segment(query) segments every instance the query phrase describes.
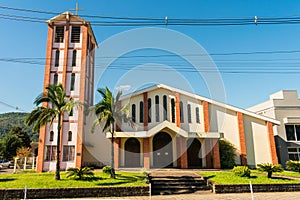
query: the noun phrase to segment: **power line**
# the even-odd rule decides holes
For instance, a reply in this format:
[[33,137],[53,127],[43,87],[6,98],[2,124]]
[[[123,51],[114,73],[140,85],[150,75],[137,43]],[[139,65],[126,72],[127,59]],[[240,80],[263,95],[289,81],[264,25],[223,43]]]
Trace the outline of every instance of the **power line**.
[[7,107],[12,108],[16,110],[22,111],[26,112],[18,107],[11,105],[0,100],[0,104],[1,104]]

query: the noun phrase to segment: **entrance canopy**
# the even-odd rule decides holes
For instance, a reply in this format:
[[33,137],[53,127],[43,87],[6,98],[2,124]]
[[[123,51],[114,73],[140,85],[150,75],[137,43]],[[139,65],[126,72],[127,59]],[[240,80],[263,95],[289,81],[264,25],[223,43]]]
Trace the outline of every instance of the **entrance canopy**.
[[[169,122],[170,121],[165,121],[147,131],[124,132],[116,132],[115,135],[116,138],[126,138],[130,137],[141,138],[148,138],[153,136],[157,133],[164,130],[169,130],[178,134],[183,137],[188,138],[220,138],[222,133],[216,132],[188,132],[178,127],[174,124]],[[106,133],[106,137],[109,138],[111,138],[111,134],[110,133]]]

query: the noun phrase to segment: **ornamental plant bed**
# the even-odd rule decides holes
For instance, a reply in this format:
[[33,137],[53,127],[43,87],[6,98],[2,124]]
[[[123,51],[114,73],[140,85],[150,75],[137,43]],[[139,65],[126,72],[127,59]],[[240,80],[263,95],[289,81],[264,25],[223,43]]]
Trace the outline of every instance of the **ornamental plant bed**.
[[145,180],[145,176],[140,173],[118,172],[116,178],[117,179],[110,179],[110,175],[105,174],[101,172],[95,172],[95,177],[89,180],[78,180],[70,179],[66,178],[66,173],[64,172],[61,173],[61,180],[58,181],[54,180],[54,173],[50,172],[42,173],[35,173],[29,172],[31,173],[7,174],[0,174],[0,189],[8,189],[6,188],[15,189],[19,188],[24,190],[25,186],[30,189],[35,188],[76,188],[99,187],[105,187],[112,186],[117,187],[140,186],[148,186]]
[[211,186],[213,193],[233,193],[246,192],[250,192],[250,182],[251,180],[253,191],[256,192],[275,192],[296,191],[300,191],[300,179],[294,179],[286,177],[276,177],[275,173],[273,178],[267,178],[266,173],[251,173],[251,177],[241,177],[237,176],[232,172],[226,172],[220,171],[222,172],[201,172],[200,174],[204,176],[209,179],[208,181]]

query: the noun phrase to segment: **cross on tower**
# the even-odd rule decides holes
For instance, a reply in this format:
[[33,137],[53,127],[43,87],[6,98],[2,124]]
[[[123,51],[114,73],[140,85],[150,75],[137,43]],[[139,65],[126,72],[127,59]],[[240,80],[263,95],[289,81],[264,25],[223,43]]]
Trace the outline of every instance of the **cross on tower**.
[[76,7],[74,8],[69,9],[71,10],[75,10],[75,12],[76,10],[75,15],[78,15],[78,11],[81,10],[85,10],[82,8],[78,8],[78,3],[76,1]]

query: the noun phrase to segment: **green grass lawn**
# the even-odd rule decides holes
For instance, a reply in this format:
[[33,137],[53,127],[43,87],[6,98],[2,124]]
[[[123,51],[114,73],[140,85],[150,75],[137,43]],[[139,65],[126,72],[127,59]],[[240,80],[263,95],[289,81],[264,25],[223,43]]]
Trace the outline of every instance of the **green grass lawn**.
[[[200,174],[204,176],[210,178],[208,179],[212,181],[219,184],[249,184],[251,180],[252,184],[273,184],[292,183],[300,183],[300,180],[296,180],[283,178],[275,178],[275,177],[268,179],[266,173],[261,173],[255,174],[257,173],[251,173],[251,177],[250,178],[246,177],[241,177],[237,176],[232,172],[227,172],[229,171],[226,172],[200,172]],[[280,174],[285,175],[282,173],[277,173]],[[293,172],[288,172],[291,173],[295,173]]]
[[55,188],[78,187],[94,187],[117,186],[148,186],[144,180],[144,176],[140,173],[118,172],[116,174],[116,179],[109,179],[110,175],[105,174],[101,172],[95,172],[95,178],[89,181],[85,180],[86,181],[75,180],[66,178],[66,173],[64,172],[61,173],[61,180],[58,181],[54,180],[54,173],[50,173],[46,172],[47,173],[31,173],[9,174],[0,174],[0,189],[5,188],[23,188],[26,186],[29,188]]

